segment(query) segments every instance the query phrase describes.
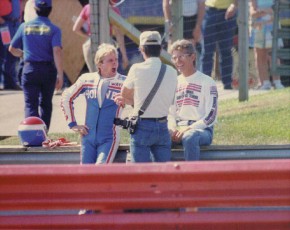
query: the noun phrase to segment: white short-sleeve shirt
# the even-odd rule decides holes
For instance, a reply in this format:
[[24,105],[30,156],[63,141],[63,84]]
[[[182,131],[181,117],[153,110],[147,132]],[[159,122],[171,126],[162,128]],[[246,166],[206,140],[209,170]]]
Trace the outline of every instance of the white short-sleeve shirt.
[[[143,104],[147,96],[153,87],[157,79],[161,66],[161,60],[156,57],[151,57],[144,61],[145,62],[135,64],[131,67],[123,86],[129,89],[134,89],[134,104],[133,115],[137,115],[139,110]],[[171,66],[167,65],[166,71],[163,79],[159,88],[151,102],[145,112],[141,117],[154,118],[158,118],[163,117],[168,115],[170,105],[172,104],[174,99],[175,91],[177,84],[177,71]]]
[[183,0],[183,16],[187,17],[191,17],[192,16],[197,15],[198,11],[198,4],[201,2],[205,2],[205,0]]

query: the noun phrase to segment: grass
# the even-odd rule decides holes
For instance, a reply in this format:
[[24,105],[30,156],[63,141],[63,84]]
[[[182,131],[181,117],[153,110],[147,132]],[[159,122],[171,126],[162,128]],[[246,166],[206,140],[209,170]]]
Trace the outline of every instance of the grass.
[[[218,122],[215,126],[215,128],[213,144],[220,145],[264,145],[268,144],[273,145],[286,144],[290,144],[290,124],[289,120],[290,110],[290,87],[282,90],[272,90],[266,93],[250,97],[249,101],[244,102],[240,102],[236,99],[230,99],[219,102]],[[71,141],[76,141],[80,144],[80,136],[74,133],[53,133],[48,135],[52,139],[57,139],[60,137],[64,137]],[[2,137],[2,141],[0,138],[0,145],[20,145],[18,137]],[[129,134],[124,130],[122,130],[121,141],[124,144],[129,143]]]
[[233,144],[238,145],[251,145],[274,144],[290,144],[290,125],[289,121],[290,107],[290,87],[282,90],[270,91],[264,94],[252,96],[249,101],[243,102],[239,102],[235,99],[226,100],[219,103],[219,109],[218,123],[215,127],[215,135],[213,144],[222,144],[229,145]]

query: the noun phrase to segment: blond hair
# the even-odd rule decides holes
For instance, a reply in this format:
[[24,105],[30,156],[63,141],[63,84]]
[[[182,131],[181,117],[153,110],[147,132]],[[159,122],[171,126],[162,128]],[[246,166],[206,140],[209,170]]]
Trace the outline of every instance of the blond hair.
[[104,57],[111,53],[114,53],[118,58],[118,52],[116,48],[116,47],[111,44],[107,43],[104,43],[99,46],[95,56],[95,59],[94,60],[96,65],[97,65],[103,61]]

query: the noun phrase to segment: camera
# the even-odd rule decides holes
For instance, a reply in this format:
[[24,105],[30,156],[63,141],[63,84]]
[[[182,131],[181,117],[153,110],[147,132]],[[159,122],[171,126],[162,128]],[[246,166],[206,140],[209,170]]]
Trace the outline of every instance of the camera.
[[126,117],[125,119],[115,118],[114,120],[114,124],[118,126],[120,126],[124,129],[127,129],[130,134],[134,134],[136,130],[137,126],[138,117],[136,116],[132,116],[134,117]]

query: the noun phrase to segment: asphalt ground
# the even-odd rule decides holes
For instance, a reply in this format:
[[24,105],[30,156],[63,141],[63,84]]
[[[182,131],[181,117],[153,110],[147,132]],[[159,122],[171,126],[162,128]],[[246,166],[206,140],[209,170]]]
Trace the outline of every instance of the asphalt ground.
[[[18,136],[18,127],[20,123],[24,118],[24,97],[22,91],[0,90],[0,136]],[[53,111],[52,115],[51,126],[48,135],[51,133],[63,133],[72,132],[68,127],[66,122],[62,111],[60,105],[61,95],[54,95],[53,100]],[[85,100],[83,96],[79,96],[74,103],[75,107],[75,115],[77,119],[80,124],[84,121],[85,109]],[[219,96],[219,101],[231,98],[236,98],[238,101],[239,95],[239,90],[223,90],[222,83],[218,81],[217,83]],[[250,89],[249,92],[249,98],[254,95],[266,92],[264,91],[254,90]]]

